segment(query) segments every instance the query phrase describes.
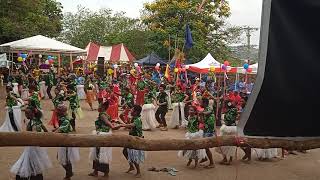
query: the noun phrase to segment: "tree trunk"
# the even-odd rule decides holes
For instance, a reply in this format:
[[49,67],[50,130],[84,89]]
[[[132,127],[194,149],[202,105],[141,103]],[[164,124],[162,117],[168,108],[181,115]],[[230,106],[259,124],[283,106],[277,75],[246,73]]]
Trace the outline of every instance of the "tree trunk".
[[13,146],[31,146],[54,147],[124,147],[149,151],[187,150],[192,150],[217,147],[222,146],[233,146],[259,148],[265,149],[268,148],[282,148],[290,150],[304,150],[320,148],[320,138],[311,138],[307,139],[299,138],[292,138],[292,140],[275,138],[238,137],[230,136],[224,136],[218,137],[197,139],[193,140],[179,139],[165,139],[151,140],[125,135],[114,135],[106,136],[78,134],[69,134],[47,133],[40,133],[24,132],[14,133],[0,132],[0,147]]

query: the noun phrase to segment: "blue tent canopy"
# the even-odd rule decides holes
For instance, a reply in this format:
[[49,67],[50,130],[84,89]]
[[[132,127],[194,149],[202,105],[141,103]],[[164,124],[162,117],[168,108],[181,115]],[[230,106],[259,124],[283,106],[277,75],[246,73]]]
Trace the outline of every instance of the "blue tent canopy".
[[166,65],[167,63],[161,58],[156,54],[153,51],[152,53],[148,55],[148,56],[136,61],[138,64],[143,65],[147,65],[154,66],[158,63],[160,63],[160,65]]

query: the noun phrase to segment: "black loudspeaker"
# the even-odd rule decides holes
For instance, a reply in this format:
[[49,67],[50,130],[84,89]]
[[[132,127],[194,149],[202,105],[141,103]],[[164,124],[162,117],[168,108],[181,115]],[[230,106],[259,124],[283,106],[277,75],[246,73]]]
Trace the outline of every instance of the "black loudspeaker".
[[105,61],[105,58],[103,57],[98,57],[97,68],[97,73],[100,77],[104,77],[105,73],[105,63],[104,65]]
[[314,0],[264,0],[263,5],[261,33],[260,41],[259,64],[257,79],[253,92],[243,113],[240,122],[238,126],[240,134],[251,136],[292,137],[316,137],[320,136],[320,122],[319,118],[320,112],[320,97],[319,93],[320,73],[320,21],[316,18],[320,17],[320,1]]

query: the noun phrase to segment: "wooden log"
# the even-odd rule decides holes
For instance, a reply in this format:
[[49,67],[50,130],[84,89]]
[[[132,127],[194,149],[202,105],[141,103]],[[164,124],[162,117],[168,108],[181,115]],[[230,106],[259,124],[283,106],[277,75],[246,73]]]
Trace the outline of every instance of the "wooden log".
[[125,135],[115,135],[105,136],[81,134],[68,134],[46,133],[42,133],[22,132],[14,133],[0,132],[0,147],[19,146],[31,146],[54,147],[126,147],[134,149],[139,149],[149,151],[187,150],[191,150],[224,146],[234,146],[245,147],[249,146],[253,148],[284,148],[290,150],[304,150],[320,148],[320,138],[306,139],[300,139],[298,138],[291,140],[286,139],[270,138],[236,137],[232,136],[224,136],[218,137],[197,139],[193,140],[179,139],[167,139],[151,140]]

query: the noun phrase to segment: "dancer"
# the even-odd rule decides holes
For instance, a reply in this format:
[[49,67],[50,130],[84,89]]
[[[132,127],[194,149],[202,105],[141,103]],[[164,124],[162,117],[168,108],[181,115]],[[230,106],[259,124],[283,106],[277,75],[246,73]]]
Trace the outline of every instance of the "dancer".
[[23,103],[23,101],[17,97],[19,96],[13,92],[13,88],[11,86],[7,86],[6,89],[7,94],[6,101],[6,115],[5,120],[1,127],[0,128],[0,132],[16,132],[21,130],[21,110],[20,105],[24,104]]
[[[59,162],[63,167],[65,169],[66,173],[64,180],[70,180],[73,175],[72,165],[80,160],[79,149],[80,148],[72,147],[59,147],[57,155],[57,158]],[[71,125],[70,121],[67,116],[67,108],[64,104],[60,104],[57,108],[57,112],[59,120],[59,127],[53,130],[53,132],[60,133],[65,133],[67,134],[71,132]]]
[[21,95],[21,99],[24,100],[28,100],[29,96],[29,82],[27,77],[26,76],[22,76],[22,81],[23,85],[21,86],[23,86]]
[[76,131],[76,122],[77,113],[79,117],[79,107],[80,109],[79,100],[77,94],[74,88],[70,83],[67,88],[67,94],[66,98],[69,102],[69,107],[71,111],[71,117],[72,117],[70,121],[72,127],[72,131]]
[[142,75],[140,75],[138,76],[137,85],[137,93],[136,100],[135,104],[142,106],[144,103],[145,90],[147,86],[147,82],[143,79]]
[[36,91],[37,87],[33,85],[30,85],[29,90],[30,95],[28,100],[28,104],[29,106],[33,106],[39,110],[41,110],[41,106],[40,99],[38,92]]
[[[47,153],[46,149],[41,147],[29,146],[31,147],[25,147],[25,148],[22,154],[15,164],[12,167],[10,171],[15,174],[16,174],[16,180],[43,180],[43,172],[47,169],[49,169],[52,165]],[[33,107],[28,107],[25,111],[25,113],[26,117],[29,121],[27,125],[27,131],[44,132],[48,132],[44,125],[43,125],[41,121],[42,113],[37,109]]]
[[[194,106],[190,106],[189,109],[189,121],[187,127],[187,132],[185,135],[186,139],[195,139],[202,138],[203,136],[203,130],[200,130],[199,127],[199,123],[197,115],[196,109]],[[198,164],[199,159],[205,159],[206,157],[206,151],[203,149],[199,149],[201,150],[187,150],[179,151],[178,156],[181,157],[188,159],[187,167],[188,166],[190,166],[193,160],[195,161],[195,165],[194,168],[196,168]]]
[[51,68],[45,79],[45,83],[47,87],[47,90],[46,91],[49,98],[50,99],[52,99],[51,90],[54,84],[54,74],[52,69]]
[[[237,109],[235,104],[230,101],[228,101],[227,104],[227,111],[225,114],[224,123],[225,123],[220,129],[220,136],[229,135],[236,135],[237,131],[236,120],[238,114]],[[217,152],[223,155],[223,159],[220,163],[220,164],[225,165],[231,165],[232,161],[236,151],[236,147],[234,146],[224,146],[222,147],[216,148]]]
[[154,103],[155,98],[152,91],[151,92],[151,88],[148,90],[145,91],[149,91],[144,96],[144,104],[142,107],[142,116],[141,114],[142,126],[143,130],[148,131],[149,131],[157,127],[158,125],[158,124],[155,117],[155,107],[153,103]]
[[159,88],[160,93],[159,94],[157,97],[157,105],[159,106],[157,110],[155,115],[156,117],[156,119],[160,125],[161,131],[167,131],[167,125],[165,117],[167,112],[168,112],[168,96],[166,92],[165,91],[165,85],[163,84],[161,84]]
[[124,104],[123,102],[122,107],[123,111],[121,115],[120,113],[120,116],[119,116],[122,121],[128,124],[129,123],[130,123],[128,118],[130,111],[133,106],[134,102],[134,96],[130,93],[130,89],[127,87],[125,87],[124,90],[124,94],[120,95],[123,97],[124,97]]
[[[109,165],[112,159],[112,148],[110,147],[95,147],[90,149],[90,153],[89,157],[92,162],[93,160],[93,172],[88,175],[91,176],[97,177],[99,171],[103,173],[104,173],[104,177],[108,177],[109,173]],[[109,115],[106,114],[106,110],[107,110],[109,106],[109,102],[107,101],[100,106],[98,119],[95,121],[95,125],[96,129],[93,133],[94,134],[106,136],[111,135],[113,130],[119,129],[122,126],[115,126],[111,123],[111,119]]]
[[[205,110],[200,113],[200,116],[202,116],[204,121],[204,132],[203,136],[204,138],[211,137],[215,136],[215,116],[212,110],[209,106],[209,100],[205,98],[203,98],[201,102],[202,102],[201,105],[203,109]],[[200,163],[200,164],[206,162],[209,158],[209,165],[204,167],[209,168],[213,168],[215,167],[213,159],[213,156],[209,148],[206,149],[206,152],[207,158],[201,160]]]
[[94,87],[91,77],[88,77],[88,78],[85,84],[86,100],[90,107],[92,111],[94,110],[93,107],[93,103],[92,105],[94,98]]
[[51,125],[55,128],[57,128],[59,126],[59,122],[57,114],[57,109],[58,105],[62,103],[65,99],[65,93],[61,88],[57,87],[56,86],[55,92],[54,90],[56,96],[55,97],[52,101],[54,105],[54,108],[51,119],[49,122],[49,125]]
[[[136,171],[137,171],[135,176],[139,178],[140,176],[141,178],[140,164],[144,162],[145,158],[145,154],[144,151],[126,148],[123,149],[123,154],[128,161],[129,163],[129,168],[127,172],[128,173],[136,169]],[[131,124],[121,125],[122,127],[131,128],[129,135],[138,137],[143,138],[142,124],[140,115],[142,110],[141,106],[137,105],[134,105],[131,112],[132,120],[131,119]]]
[[181,126],[185,126],[186,124],[186,122],[184,114],[184,109],[185,103],[183,103],[189,99],[188,95],[187,95],[181,91],[180,87],[176,87],[176,91],[174,92],[172,96],[173,104],[173,112],[171,117],[171,121],[169,127],[172,128],[177,129]]

